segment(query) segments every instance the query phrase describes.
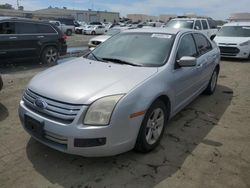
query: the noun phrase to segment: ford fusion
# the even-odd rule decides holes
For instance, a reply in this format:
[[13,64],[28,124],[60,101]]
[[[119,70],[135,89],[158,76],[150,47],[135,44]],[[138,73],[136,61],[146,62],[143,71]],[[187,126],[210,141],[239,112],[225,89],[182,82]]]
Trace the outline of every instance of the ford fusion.
[[221,56],[225,57],[244,58],[244,59],[249,58],[250,60],[250,22],[232,22],[234,23],[229,23],[224,25],[220,30],[217,35],[215,39],[214,39],[220,48],[221,52]]
[[134,149],[141,152],[149,152],[159,144],[168,121],[172,117],[203,92],[211,94],[215,91],[219,69],[220,52],[216,44],[198,31],[157,28],[145,29],[126,30],[108,40],[86,55],[66,63],[55,66],[35,76],[28,85],[20,103],[19,113],[22,125],[27,132],[38,141],[50,147],[63,152],[85,156],[111,156]]

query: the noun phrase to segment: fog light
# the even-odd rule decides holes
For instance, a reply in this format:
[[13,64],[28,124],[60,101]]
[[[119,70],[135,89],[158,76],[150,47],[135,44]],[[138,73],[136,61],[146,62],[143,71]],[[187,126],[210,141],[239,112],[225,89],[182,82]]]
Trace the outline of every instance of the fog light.
[[85,139],[81,139],[78,138],[74,139],[74,147],[92,147],[104,145],[106,144],[106,138],[97,138]]

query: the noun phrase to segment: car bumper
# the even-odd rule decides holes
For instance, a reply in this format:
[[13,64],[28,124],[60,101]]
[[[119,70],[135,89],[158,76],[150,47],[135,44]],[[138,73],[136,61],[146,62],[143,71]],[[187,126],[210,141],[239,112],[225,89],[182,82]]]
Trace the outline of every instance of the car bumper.
[[[65,124],[59,123],[34,112],[26,106],[22,100],[19,107],[19,115],[23,128],[34,138],[43,144],[48,146],[59,151],[71,154],[80,155],[88,157],[113,156],[130,150],[134,147],[136,140],[136,134],[132,135],[124,131],[132,127],[136,127],[141,122],[140,118],[134,121],[130,121],[129,125],[123,124],[121,119],[119,125],[118,122],[114,122],[115,126],[111,124],[107,126],[85,126],[80,122],[82,122],[81,117],[77,117],[71,124]],[[42,122],[44,134],[39,136],[29,129],[28,129],[25,122],[25,116],[31,117],[37,121]],[[80,114],[84,114],[88,107],[84,107],[80,113]]]
[[88,43],[88,47],[90,48],[94,48],[98,45],[91,44],[93,43]]
[[66,55],[67,53],[67,44],[63,44],[61,47],[60,54],[60,56]]
[[219,46],[221,53],[221,57],[238,58],[245,59],[249,58],[250,52],[250,51],[249,47],[245,46],[247,47],[243,47],[236,45],[238,46],[233,45],[235,46],[227,46],[219,45]]

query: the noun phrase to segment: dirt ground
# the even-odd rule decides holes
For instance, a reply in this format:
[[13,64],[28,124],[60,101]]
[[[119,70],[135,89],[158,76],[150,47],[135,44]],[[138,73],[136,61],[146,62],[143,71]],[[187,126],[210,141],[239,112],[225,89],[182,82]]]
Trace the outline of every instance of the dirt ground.
[[[67,36],[67,43],[68,47],[78,47],[87,46],[90,39],[96,36],[90,35],[76,34],[71,35],[73,36]],[[95,35],[97,36],[99,35]]]
[[131,151],[118,156],[102,158],[87,158],[65,154],[49,148],[32,139],[23,129],[20,124],[17,111],[23,91],[30,78],[47,67],[43,65],[21,64],[17,68],[10,67],[0,68],[5,86],[0,93],[0,188],[7,188],[15,187],[22,188],[66,187],[83,188],[118,188],[123,187],[148,188],[152,187],[163,188],[167,187],[204,188],[211,187],[216,188],[221,187],[250,188],[250,62],[246,61],[222,60],[218,86],[214,95],[210,96],[202,95],[178,114],[170,121],[160,145],[156,150],[148,154],[141,154]]

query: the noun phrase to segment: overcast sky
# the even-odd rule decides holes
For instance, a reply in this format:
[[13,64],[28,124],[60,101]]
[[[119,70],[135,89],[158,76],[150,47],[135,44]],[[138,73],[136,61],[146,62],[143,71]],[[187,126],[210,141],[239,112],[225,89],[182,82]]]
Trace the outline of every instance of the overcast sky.
[[[176,14],[181,15],[185,13],[195,13],[199,15],[204,15],[209,16],[215,19],[225,19],[229,17],[231,13],[244,12],[250,12],[249,3],[250,5],[250,0],[19,0],[20,5],[24,6],[25,10],[35,10],[49,7],[50,5],[53,7],[64,7],[76,9],[85,9],[104,10],[120,12],[121,16],[125,16],[130,13],[140,13],[152,15],[167,14]],[[16,0],[0,0],[0,4],[10,3],[16,8]]]

